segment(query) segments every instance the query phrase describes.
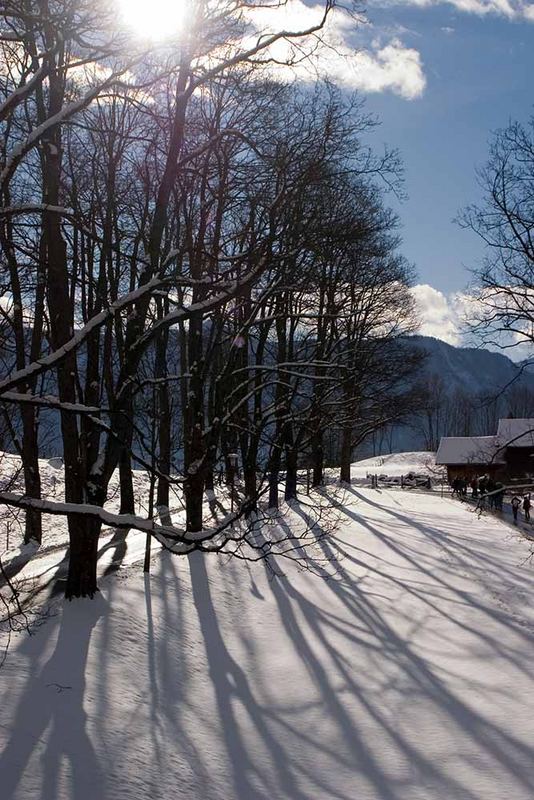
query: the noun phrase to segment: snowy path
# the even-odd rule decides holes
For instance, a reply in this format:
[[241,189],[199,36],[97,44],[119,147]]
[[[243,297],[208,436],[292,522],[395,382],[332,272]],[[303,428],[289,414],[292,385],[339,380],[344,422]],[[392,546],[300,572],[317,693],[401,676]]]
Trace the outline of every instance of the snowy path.
[[0,782],[2,800],[111,800],[128,799],[246,800],[531,800],[534,796],[534,566],[527,562],[530,544],[497,520],[477,517],[461,504],[429,495],[353,489],[340,513],[343,521],[336,538],[323,545],[323,555],[337,559],[328,566],[329,578],[283,564],[284,576],[270,578],[263,566],[194,557],[187,560],[157,555],[150,580],[136,566],[105,579],[98,600],[58,606],[58,612],[30,638],[17,637],[0,676]]

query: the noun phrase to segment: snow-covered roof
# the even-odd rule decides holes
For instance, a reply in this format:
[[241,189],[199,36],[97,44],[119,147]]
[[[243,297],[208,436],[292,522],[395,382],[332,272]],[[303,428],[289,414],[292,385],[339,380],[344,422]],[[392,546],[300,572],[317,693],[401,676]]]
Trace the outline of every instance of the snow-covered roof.
[[534,447],[534,419],[499,419],[497,435],[502,445],[512,447]]
[[436,456],[436,464],[441,465],[454,465],[467,464],[486,465],[490,463],[504,463],[503,452],[500,448],[498,436],[483,436],[481,437],[442,437]]

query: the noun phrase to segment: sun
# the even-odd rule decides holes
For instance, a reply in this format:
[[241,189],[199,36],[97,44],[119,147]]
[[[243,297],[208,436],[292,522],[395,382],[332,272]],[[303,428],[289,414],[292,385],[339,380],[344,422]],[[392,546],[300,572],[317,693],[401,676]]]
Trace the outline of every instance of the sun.
[[186,0],[118,0],[122,15],[127,25],[132,28],[137,36],[148,39],[159,40],[172,36],[179,32],[183,25]]

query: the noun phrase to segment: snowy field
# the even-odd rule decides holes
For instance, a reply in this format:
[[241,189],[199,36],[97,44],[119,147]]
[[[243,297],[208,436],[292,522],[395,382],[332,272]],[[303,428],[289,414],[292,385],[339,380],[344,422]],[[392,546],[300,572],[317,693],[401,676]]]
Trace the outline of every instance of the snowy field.
[[[24,531],[24,513],[15,509],[0,505],[0,555],[5,563],[9,563],[14,557],[27,554],[27,549],[22,546]],[[64,482],[62,460],[57,458],[39,460],[43,500],[64,501]],[[43,516],[43,541],[41,550],[49,553],[66,546],[68,539],[67,524],[64,518],[56,516]],[[0,452],[0,484],[3,490],[24,492],[24,488],[20,457]],[[133,471],[133,482],[135,505],[135,511],[141,515],[146,516],[148,505],[148,489],[149,483],[146,473],[142,471]],[[120,506],[119,477],[118,471],[113,475],[109,488],[109,500],[105,507],[111,511],[118,512]]]
[[352,464],[351,474],[354,479],[364,479],[369,474],[385,474],[389,476],[397,476],[406,475],[411,472],[419,474],[424,474],[436,479],[441,477],[445,478],[446,474],[443,468],[436,465],[435,452],[417,451],[413,452],[397,453],[371,457]]
[[[310,555],[309,570],[279,562],[274,575],[263,566],[194,555],[188,559],[156,553],[149,579],[134,565],[101,580],[101,594],[93,601],[53,602],[48,619],[30,636],[16,635],[0,675],[0,795],[3,800],[170,800],[427,800],[531,800],[534,796],[534,566],[529,562],[530,543],[494,518],[479,518],[462,504],[434,495],[354,488],[339,500],[337,532]],[[280,524],[294,524],[297,507]]]
[[[24,526],[24,513],[11,508],[0,506],[0,557],[10,573],[16,575],[18,580],[30,581],[47,575],[58,577],[57,570],[59,566],[62,574],[66,573],[66,563],[61,567],[68,543],[67,521],[62,517],[43,516],[43,543],[37,552],[34,544],[23,546]],[[412,472],[436,476],[435,454],[426,452],[410,452],[371,458],[352,464],[352,478],[365,486],[368,472],[398,476]],[[135,564],[142,557],[145,545],[145,534],[131,530],[127,537],[104,527],[101,538],[101,554],[99,565],[101,574],[112,570],[114,566]],[[41,459],[39,463],[44,499],[60,501],[64,498],[63,470],[60,459],[55,458],[48,460]],[[0,452],[0,483],[7,489],[23,492],[23,482],[20,457]],[[142,516],[147,516],[149,482],[144,471],[133,471],[133,481],[136,512]],[[117,472],[113,477],[109,489],[109,500],[106,507],[109,511],[118,512],[120,506],[119,477]],[[175,525],[184,524],[184,511],[180,496],[173,495],[172,500],[172,517]],[[337,483],[339,472],[330,469],[325,472],[330,482]],[[225,490],[218,487],[220,498],[228,505]],[[306,478],[302,473],[300,491],[305,492]],[[209,509],[206,505],[206,524],[211,524]],[[17,476],[12,488],[13,475]]]

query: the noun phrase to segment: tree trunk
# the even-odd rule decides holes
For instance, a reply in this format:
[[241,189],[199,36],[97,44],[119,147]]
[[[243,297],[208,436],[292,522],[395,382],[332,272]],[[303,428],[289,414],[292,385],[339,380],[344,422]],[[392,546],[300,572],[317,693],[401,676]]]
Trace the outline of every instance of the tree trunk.
[[203,531],[203,507],[204,481],[202,475],[197,474],[189,476],[184,484],[184,489],[186,513],[186,527],[188,531],[195,532]]
[[256,466],[257,454],[255,448],[249,448],[247,455],[247,459],[243,465],[244,490],[247,501],[252,502],[250,509],[250,513],[257,511],[257,464]]
[[119,464],[120,490],[120,514],[135,514],[135,501],[132,475],[131,454],[125,447],[121,453]]
[[214,491],[214,473],[213,468],[210,467],[206,472],[205,483],[205,491]]
[[312,484],[315,487],[322,486],[324,482],[324,455],[323,436],[322,431],[319,430],[314,433],[312,444],[312,463],[313,467]]
[[342,483],[351,484],[351,466],[352,444],[352,429],[349,427],[345,427],[342,432],[342,434],[340,468],[340,482]]
[[65,595],[67,599],[87,597],[93,597],[98,590],[97,583],[97,573],[98,543],[101,526],[100,520],[79,515],[69,518],[69,569]]
[[[164,330],[157,339],[155,347],[155,377],[158,381],[157,390],[158,436],[158,469],[160,473],[158,479],[156,505],[160,510],[169,508],[170,487],[168,476],[171,470],[171,413],[169,393],[169,385],[167,381],[167,359],[168,331]],[[168,311],[168,304],[162,302],[161,298],[158,298],[158,319],[162,319]],[[169,523],[168,513],[164,511],[164,515]]]
[[[9,220],[4,220],[0,228],[0,240],[3,252],[9,266],[13,301],[12,321],[15,343],[16,367],[20,370],[26,366],[26,325],[24,321],[23,301],[16,255],[12,244],[13,234]],[[23,404],[20,411],[22,423],[22,449],[21,453],[26,495],[40,500],[41,494],[41,486],[38,457],[38,417],[36,409],[32,406]],[[42,265],[38,269],[34,308],[35,317],[31,340],[30,361],[35,361],[40,355],[43,319],[43,304],[44,290],[42,278]],[[25,526],[24,543],[26,544],[33,540],[40,544],[42,540],[42,527],[41,512],[35,509],[28,509],[25,515]],[[20,391],[32,393],[35,388],[35,380],[20,386]],[[10,195],[6,190],[4,203],[10,206]]]
[[279,509],[279,479],[281,459],[281,453],[279,444],[275,444],[270,457],[269,470],[269,495],[268,504],[269,508],[275,509]]
[[292,447],[286,451],[286,470],[285,493],[285,501],[296,499],[297,495],[297,478],[298,452],[296,448]]
[[[38,431],[35,410],[29,406],[22,409],[23,427],[22,461],[23,465],[26,495],[33,498],[40,499],[41,495],[41,484],[38,457]],[[26,513],[24,543],[26,544],[33,540],[40,544],[42,540],[42,519],[41,512],[30,508]]]
[[[47,273],[47,297],[52,345],[56,352],[74,335],[74,310],[69,289],[69,277],[67,251],[61,228],[61,218],[56,214],[47,210],[42,214],[42,252],[46,259]],[[96,590],[96,557],[100,524],[84,520],[78,515],[68,515],[68,523],[70,543],[67,597],[92,596]],[[62,409],[60,413],[65,473],[65,500],[69,503],[83,503],[86,499],[87,475],[83,474],[80,456],[80,440],[76,414],[69,410]],[[49,131],[43,138],[42,158],[44,195],[45,203],[54,206],[60,204],[61,148],[61,128],[57,126]],[[76,385],[77,365],[76,352],[71,352],[58,364],[56,372],[59,398],[62,403],[73,404],[77,402]],[[49,114],[58,113],[62,107],[65,89],[61,65],[53,64],[49,76]],[[57,56],[50,57],[62,62],[64,53],[60,47]]]

